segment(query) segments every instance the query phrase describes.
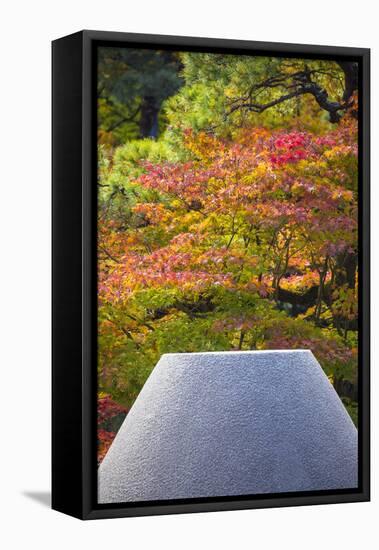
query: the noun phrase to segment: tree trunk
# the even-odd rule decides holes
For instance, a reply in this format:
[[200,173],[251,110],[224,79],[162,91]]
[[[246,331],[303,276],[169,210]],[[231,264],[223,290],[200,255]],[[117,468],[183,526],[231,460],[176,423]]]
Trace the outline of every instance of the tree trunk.
[[[345,87],[343,97],[343,101],[347,104],[352,97],[354,92],[358,90],[359,80],[359,71],[357,62],[348,62],[342,61],[338,63],[342,69],[344,73],[345,81]],[[349,111],[354,118],[358,118],[358,110],[354,108]]]
[[355,253],[346,252],[338,257],[337,260],[335,280],[335,286],[341,286],[347,284],[349,288],[355,288],[355,282],[357,263],[357,254]]
[[141,108],[140,127],[140,138],[156,138],[158,134],[158,121],[159,107],[155,98],[151,96],[144,96],[142,100]]
[[344,73],[345,81],[345,88],[343,96],[343,100],[346,102],[350,99],[353,94],[358,88],[358,65],[356,62],[352,62],[340,61],[338,63]]

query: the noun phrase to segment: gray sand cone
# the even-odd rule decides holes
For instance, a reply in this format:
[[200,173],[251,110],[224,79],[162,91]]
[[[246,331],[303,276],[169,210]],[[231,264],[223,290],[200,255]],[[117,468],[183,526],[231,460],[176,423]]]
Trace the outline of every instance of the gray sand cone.
[[170,354],[163,355],[150,376],[125,420],[99,469],[98,503],[115,503],[122,502],[322,490],[357,487],[357,431],[338,396],[312,353],[306,350],[283,351],[221,352]]

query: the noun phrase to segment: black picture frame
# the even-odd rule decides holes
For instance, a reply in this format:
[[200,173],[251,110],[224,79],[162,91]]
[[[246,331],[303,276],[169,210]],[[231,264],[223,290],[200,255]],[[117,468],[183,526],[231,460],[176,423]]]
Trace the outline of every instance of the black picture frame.
[[[370,53],[369,49],[198,38],[107,32],[85,30],[52,42],[52,74],[53,118],[52,129],[53,229],[52,393],[52,508],[81,519],[89,519],[227,510],[368,501],[370,497],[370,233]],[[245,54],[281,55],[306,58],[347,58],[356,60],[360,66],[359,149],[360,196],[359,217],[359,259],[360,281],[359,308],[359,488],[352,490],[320,491],[312,493],[278,494],[241,497],[210,498],[113,505],[98,505],[96,497],[96,389],[97,385],[96,352],[97,311],[96,250],[96,100],[96,46],[110,44],[117,46],[151,47]]]

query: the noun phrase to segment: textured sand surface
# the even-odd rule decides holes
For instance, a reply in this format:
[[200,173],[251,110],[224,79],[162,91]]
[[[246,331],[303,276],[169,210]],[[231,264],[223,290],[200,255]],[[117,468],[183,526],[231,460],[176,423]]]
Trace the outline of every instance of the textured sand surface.
[[106,503],[284,492],[348,488],[357,487],[357,431],[338,396],[310,350],[294,351],[229,352],[168,354],[162,356],[131,409],[99,469],[99,503]]

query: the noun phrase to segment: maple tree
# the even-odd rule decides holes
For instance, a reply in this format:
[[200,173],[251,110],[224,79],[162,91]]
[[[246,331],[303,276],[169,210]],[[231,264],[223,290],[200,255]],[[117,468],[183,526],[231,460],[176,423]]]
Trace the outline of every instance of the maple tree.
[[[190,109],[196,123],[185,113],[186,126],[169,127],[161,140],[133,140],[116,149],[99,148],[98,264],[99,334],[99,387],[120,405],[129,409],[162,353],[173,352],[302,348],[311,349],[338,390],[345,379],[356,389],[357,369],[358,289],[358,144],[357,97],[353,93],[341,101],[345,107],[334,125],[320,117],[318,125],[306,122],[308,114],[314,110],[313,98],[303,99],[304,123],[291,123],[291,114],[276,115],[280,122],[257,125],[256,113],[237,125],[229,121],[217,130],[207,130],[209,118],[199,127],[199,113]],[[172,121],[172,108],[178,102],[182,104],[190,83],[167,101],[167,117]],[[99,439],[112,439],[112,434],[99,432]],[[330,95],[337,85],[333,81],[329,88]],[[320,74],[326,67],[318,65]],[[215,108],[215,121],[220,112]],[[333,63],[330,70],[338,71]]]

